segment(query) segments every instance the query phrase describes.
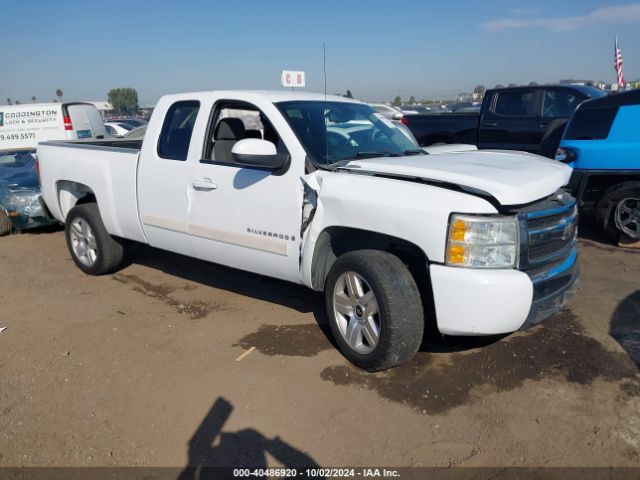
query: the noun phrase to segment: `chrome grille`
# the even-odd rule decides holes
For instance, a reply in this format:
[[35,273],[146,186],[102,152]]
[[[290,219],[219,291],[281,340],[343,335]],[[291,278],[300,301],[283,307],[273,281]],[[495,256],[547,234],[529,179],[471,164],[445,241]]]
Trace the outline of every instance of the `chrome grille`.
[[565,197],[565,203],[553,207],[546,202],[545,209],[522,212],[518,215],[520,223],[521,245],[520,269],[534,268],[559,259],[566,255],[575,245],[577,236],[577,209],[574,199]]

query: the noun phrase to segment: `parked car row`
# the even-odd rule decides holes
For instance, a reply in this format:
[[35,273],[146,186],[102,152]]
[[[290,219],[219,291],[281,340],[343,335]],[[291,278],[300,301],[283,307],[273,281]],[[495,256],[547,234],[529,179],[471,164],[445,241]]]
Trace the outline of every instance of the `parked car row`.
[[132,118],[120,118],[118,119],[109,119],[105,121],[105,127],[111,136],[120,138],[131,136],[132,132],[138,129],[145,127],[149,123],[145,120]]

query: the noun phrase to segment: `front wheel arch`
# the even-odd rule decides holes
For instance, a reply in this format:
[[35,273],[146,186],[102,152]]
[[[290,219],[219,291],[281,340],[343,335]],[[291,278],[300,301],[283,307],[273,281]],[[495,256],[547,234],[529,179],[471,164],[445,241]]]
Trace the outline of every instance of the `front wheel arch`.
[[428,265],[429,259],[423,250],[415,244],[401,238],[376,232],[349,227],[327,227],[319,235],[314,248],[311,270],[312,288],[317,291],[324,291],[326,278],[333,264],[339,256],[351,251],[364,249],[379,250],[394,254],[404,262],[410,269],[418,284],[422,283],[421,278],[428,279]]

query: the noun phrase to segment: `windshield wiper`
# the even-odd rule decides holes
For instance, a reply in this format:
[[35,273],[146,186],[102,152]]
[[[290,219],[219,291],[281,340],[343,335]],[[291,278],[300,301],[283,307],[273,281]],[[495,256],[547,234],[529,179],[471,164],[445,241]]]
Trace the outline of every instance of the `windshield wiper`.
[[381,152],[369,151],[365,151],[361,152],[356,152],[355,158],[381,157],[397,157],[402,156],[402,154],[390,152],[380,151]]
[[404,155],[408,155],[406,156],[413,155],[425,155],[426,153],[426,152],[420,149],[409,149],[404,151]]

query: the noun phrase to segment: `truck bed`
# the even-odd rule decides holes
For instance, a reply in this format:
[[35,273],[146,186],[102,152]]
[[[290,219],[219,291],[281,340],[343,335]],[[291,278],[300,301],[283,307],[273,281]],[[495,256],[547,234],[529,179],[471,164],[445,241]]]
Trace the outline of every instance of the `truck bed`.
[[[75,204],[77,199],[91,194],[97,199],[103,221],[107,230],[117,236],[142,242],[146,242],[138,216],[137,185],[137,174],[138,162],[142,140],[109,140],[107,141],[57,141],[40,143],[37,148],[37,154],[42,182],[42,195],[53,216],[63,223],[69,211]],[[47,179],[65,179],[62,183]]]
[[67,145],[92,146],[118,149],[141,150],[142,146],[142,139],[114,139],[110,140],[86,140],[64,141],[41,142],[46,144]]

